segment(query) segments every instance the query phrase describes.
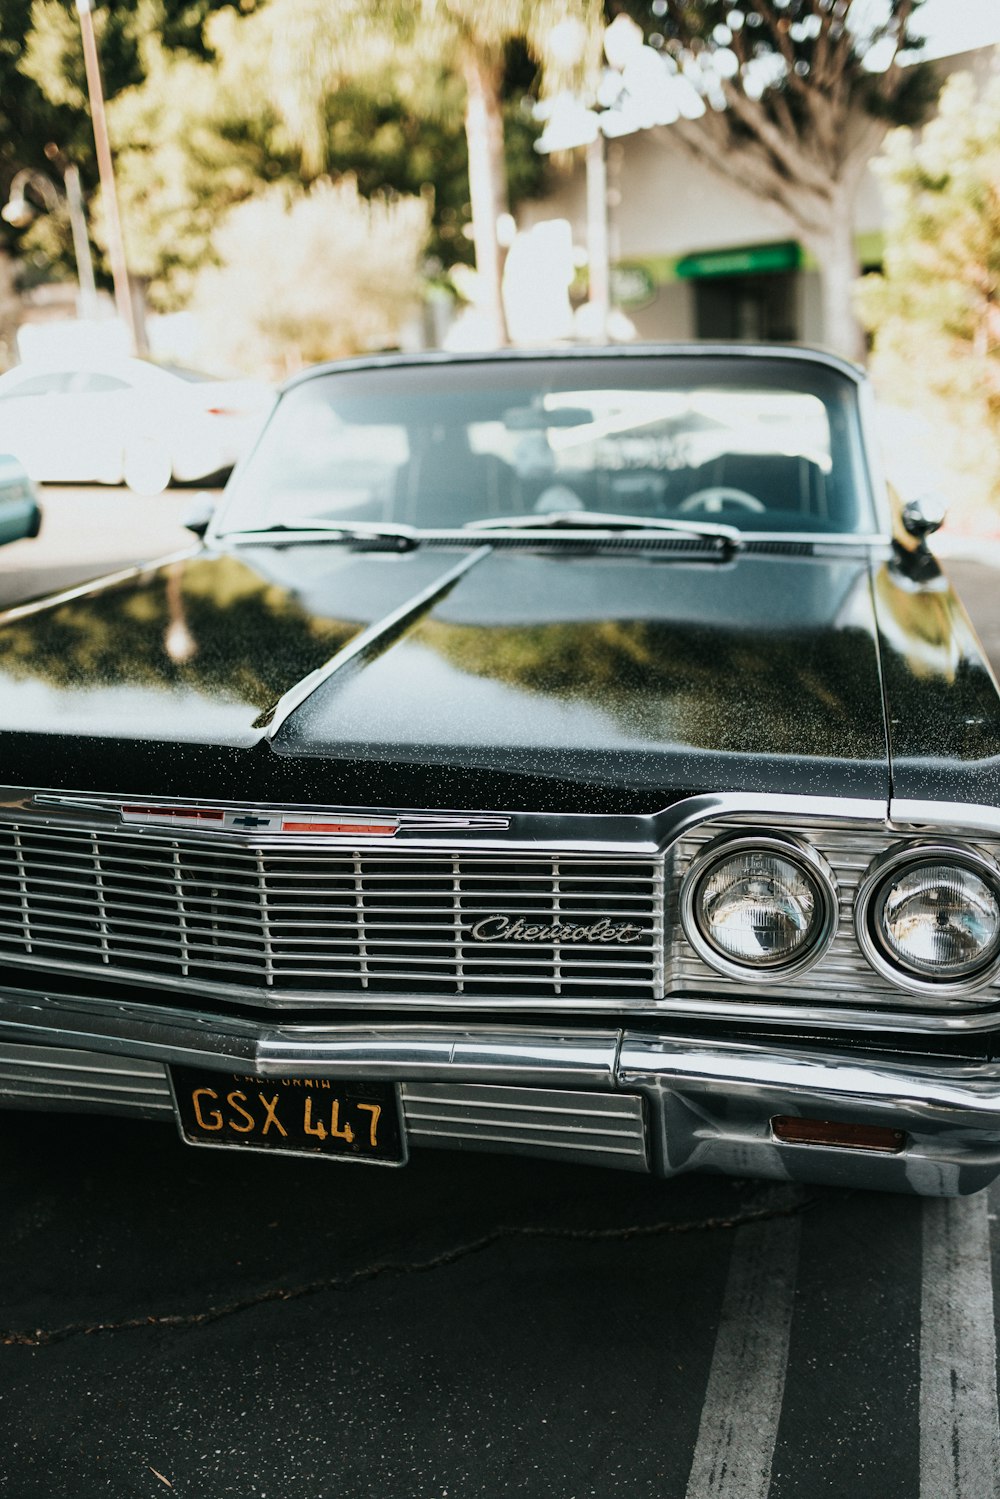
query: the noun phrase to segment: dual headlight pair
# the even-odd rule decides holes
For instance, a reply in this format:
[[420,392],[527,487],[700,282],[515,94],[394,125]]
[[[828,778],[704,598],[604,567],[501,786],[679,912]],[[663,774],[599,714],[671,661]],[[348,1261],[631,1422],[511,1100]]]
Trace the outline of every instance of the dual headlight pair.
[[[802,973],[820,959],[836,936],[840,904],[835,877],[823,856],[804,841],[779,835],[745,835],[712,844],[690,868],[681,886],[681,918],[688,941],[710,966],[729,977],[754,983],[783,982]],[[898,985],[919,992],[967,992],[989,982],[1000,969],[1000,869],[980,853],[960,845],[927,843],[893,848],[872,862],[860,882],[854,904],[854,925],[860,947],[874,969]]]

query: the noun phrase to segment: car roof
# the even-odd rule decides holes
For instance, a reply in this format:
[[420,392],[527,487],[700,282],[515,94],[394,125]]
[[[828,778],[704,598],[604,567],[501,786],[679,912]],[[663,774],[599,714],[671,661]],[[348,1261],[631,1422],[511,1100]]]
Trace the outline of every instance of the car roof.
[[709,359],[730,358],[749,361],[763,358],[823,366],[837,371],[857,385],[865,384],[868,376],[862,367],[829,351],[805,345],[788,344],[713,343],[688,341],[671,343],[638,343],[626,345],[575,345],[541,348],[462,352],[434,350],[411,353],[387,353],[326,362],[311,367],[290,378],[281,388],[287,390],[322,375],[389,368],[426,367],[554,360],[671,359]]

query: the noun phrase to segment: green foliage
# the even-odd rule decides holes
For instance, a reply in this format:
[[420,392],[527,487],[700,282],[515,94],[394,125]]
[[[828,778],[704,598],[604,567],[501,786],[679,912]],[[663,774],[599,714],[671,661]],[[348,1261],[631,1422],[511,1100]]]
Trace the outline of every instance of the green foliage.
[[0,7],[0,192],[4,192],[15,172],[24,165],[37,168],[44,166],[43,144],[50,139],[59,139],[73,118],[69,112],[56,106],[33,78],[21,70],[26,43],[31,27],[31,0],[4,0]]
[[164,310],[186,303],[196,272],[212,258],[212,237],[226,211],[295,169],[291,157],[279,154],[273,140],[275,120],[266,103],[247,95],[244,78],[217,60],[169,52],[151,39],[145,49],[147,76],[143,85],[120,94],[108,113],[114,138],[126,144],[117,153],[117,183],[132,272],[149,281],[151,302]]
[[193,299],[212,357],[244,371],[282,376],[304,364],[395,344],[402,323],[418,304],[427,227],[427,205],[418,198],[363,198],[351,178],[335,184],[319,181],[303,194],[279,185],[231,210],[211,240],[218,264],[201,272]]
[[[0,0],[0,194],[5,197],[11,178],[22,166],[45,172],[58,183],[59,171],[49,162],[44,148],[50,143],[80,169],[86,195],[96,191],[97,173],[93,134],[88,103],[79,23],[74,0]],[[202,58],[210,56],[206,27],[213,12],[228,8],[235,0],[103,0],[94,10],[105,93],[109,100],[141,83],[146,75],[145,50],[153,38],[162,46]],[[45,216],[27,231],[0,225],[0,250],[8,247],[30,257],[28,279],[60,272],[72,275],[74,266],[68,222],[65,215]]]
[[[109,116],[129,261],[133,272],[148,281],[151,304],[166,311],[186,304],[196,273],[213,260],[212,234],[228,209],[282,181],[299,188],[319,178],[351,175],[363,194],[430,195],[433,221],[427,247],[431,262],[445,266],[472,259],[472,245],[463,231],[470,214],[462,82],[441,56],[401,57],[393,36],[365,53],[363,74],[323,88],[308,106],[317,113],[314,159],[307,161],[293,100],[295,60],[310,50],[309,35],[330,7],[307,0],[275,0],[248,15],[212,0],[186,7],[178,0],[143,0],[124,8],[130,28],[116,46],[123,63],[131,40],[131,73],[120,70],[111,80]],[[47,109],[59,109],[66,121],[76,121],[83,79],[78,29],[65,0],[35,0],[33,14],[40,27],[30,37],[24,64],[47,88]],[[509,181],[514,202],[537,190],[545,164],[533,149],[535,128],[523,98],[536,79],[536,67],[522,46],[508,46],[504,86]],[[20,240],[42,265],[73,265],[67,226],[59,217],[44,216]],[[94,238],[101,240],[100,200],[90,179]],[[84,135],[90,131],[89,116],[82,115]],[[68,140],[65,127],[51,138]]]
[[650,43],[696,75],[705,63],[706,94],[719,105],[723,90],[712,86],[712,61],[725,53],[731,69],[716,75],[748,98],[761,104],[764,113],[783,129],[810,124],[809,94],[823,95],[839,108],[860,107],[867,115],[894,124],[914,125],[923,119],[937,92],[933,70],[919,65],[901,69],[893,65],[900,54],[915,54],[922,43],[918,11],[925,0],[891,0],[876,8],[861,0],[664,0],[631,0],[612,8],[626,10],[643,28]]
[[978,481],[979,488],[1000,505],[1000,80],[996,80],[979,96],[969,75],[955,75],[942,92],[939,112],[918,140],[907,130],[892,135],[881,169],[890,207],[883,275],[866,277],[858,295],[862,315],[875,340],[873,369],[884,392],[897,403],[924,412],[947,461]]
[[[185,305],[200,269],[213,263],[215,230],[228,211],[281,181],[298,190],[319,179],[350,175],[362,194],[424,195],[431,204],[432,222],[427,244],[431,267],[472,260],[467,152],[463,131],[465,88],[460,52],[473,45],[490,58],[503,96],[508,184],[512,203],[538,191],[545,164],[533,148],[536,131],[528,104],[539,83],[548,29],[568,12],[564,0],[420,0],[411,6],[378,0],[102,0],[95,11],[129,264],[147,283],[152,304],[165,310]],[[2,0],[0,20],[0,192],[18,166],[31,165],[53,174],[40,149],[49,140],[81,167],[95,241],[101,248],[102,218],[75,0]],[[73,272],[72,248],[64,215],[42,215],[28,231],[0,231],[10,245],[31,258],[37,275]],[[597,0],[578,0],[569,8],[596,22]],[[8,98],[14,100],[9,131],[3,132]]]
[[440,89],[441,78],[461,79],[463,54],[472,53],[503,75],[511,46],[524,45],[537,67],[558,70],[548,44],[554,28],[569,16],[578,17],[594,42],[602,14],[597,0],[398,0],[270,0],[241,25],[242,47],[267,72],[271,96],[286,125],[291,140],[300,148],[306,173],[328,169],[326,119],[329,100],[350,81],[383,90],[390,75],[398,98],[423,118],[453,118],[464,107],[462,86]]

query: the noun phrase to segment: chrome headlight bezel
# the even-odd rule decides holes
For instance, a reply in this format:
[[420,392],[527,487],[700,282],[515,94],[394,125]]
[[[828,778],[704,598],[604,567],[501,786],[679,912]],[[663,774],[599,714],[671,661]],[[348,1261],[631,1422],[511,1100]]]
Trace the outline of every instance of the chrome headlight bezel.
[[945,840],[924,840],[894,846],[873,860],[859,884],[854,903],[854,926],[858,945],[872,968],[897,987],[916,994],[945,997],[971,994],[988,986],[1000,973],[1000,938],[996,943],[993,952],[963,974],[939,977],[907,967],[903,961],[890,947],[884,933],[881,917],[893,878],[909,866],[919,867],[929,863],[941,863],[970,871],[985,883],[1000,907],[1000,868],[984,854],[962,843]]
[[[679,898],[680,921],[687,941],[708,966],[725,977],[749,984],[773,986],[797,977],[811,968],[823,957],[836,935],[839,917],[839,894],[835,876],[823,855],[805,840],[785,834],[749,832],[745,834],[725,834],[707,845],[693,861],[683,877]],[[768,965],[741,964],[720,951],[701,929],[699,897],[705,881],[717,866],[734,856],[750,850],[777,855],[796,866],[817,893],[817,931],[805,951],[784,962]]]

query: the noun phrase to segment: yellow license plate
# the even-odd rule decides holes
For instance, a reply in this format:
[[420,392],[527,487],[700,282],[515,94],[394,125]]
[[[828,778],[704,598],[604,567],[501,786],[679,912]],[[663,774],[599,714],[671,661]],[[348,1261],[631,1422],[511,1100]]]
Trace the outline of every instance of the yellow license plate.
[[398,1090],[393,1083],[323,1079],[268,1079],[249,1074],[226,1074],[177,1066],[169,1068],[181,1136],[191,1144],[350,1160],[388,1165],[402,1165],[406,1158],[405,1137],[401,1123]]

